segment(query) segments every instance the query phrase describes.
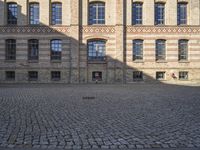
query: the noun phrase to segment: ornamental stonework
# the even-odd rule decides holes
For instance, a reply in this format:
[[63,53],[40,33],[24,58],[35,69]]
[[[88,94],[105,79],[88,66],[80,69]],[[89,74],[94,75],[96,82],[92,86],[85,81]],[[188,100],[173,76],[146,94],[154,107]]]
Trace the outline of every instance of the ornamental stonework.
[[127,29],[127,33],[143,34],[148,33],[165,34],[200,34],[200,27],[151,27],[153,26],[145,27],[140,27],[128,26]]
[[1,26],[0,29],[0,33],[19,33],[24,34],[22,33],[26,34],[30,33],[34,34],[49,33],[68,33],[70,32],[70,28],[68,27],[49,27],[45,26],[44,28],[44,26],[32,27],[26,26],[10,27]]
[[115,33],[115,26],[92,26],[94,27],[90,26],[92,27],[88,26],[83,26],[80,30],[81,33],[104,33],[111,34]]

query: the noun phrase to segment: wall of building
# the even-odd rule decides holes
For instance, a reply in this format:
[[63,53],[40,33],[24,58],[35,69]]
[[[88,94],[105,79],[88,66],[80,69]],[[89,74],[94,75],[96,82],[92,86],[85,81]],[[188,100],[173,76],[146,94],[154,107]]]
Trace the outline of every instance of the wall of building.
[[[10,82],[29,82],[27,76],[27,71],[38,71],[39,75],[38,81],[33,81],[40,83],[47,83],[51,82],[50,71],[61,71],[61,80],[52,82],[66,83],[92,83],[92,71],[102,71],[103,77],[102,83],[129,83],[133,82],[132,72],[136,70],[144,72],[144,80],[154,82],[156,71],[166,71],[166,81],[175,83],[180,81],[171,77],[171,73],[175,73],[178,77],[178,71],[189,71],[189,80],[186,82],[200,82],[200,4],[199,0],[176,0],[159,0],[166,3],[165,11],[166,17],[164,26],[154,26],[154,4],[158,0],[137,0],[143,2],[143,26],[132,26],[132,4],[135,0],[99,0],[106,3],[106,25],[88,25],[88,4],[95,0],[56,0],[62,3],[62,25],[58,26],[54,26],[50,25],[50,6],[51,2],[55,2],[55,0],[0,0],[0,83],[9,82],[5,80],[5,71],[16,71],[16,80]],[[87,41],[91,39],[102,39],[106,40],[106,61],[101,63],[93,62],[88,63],[87,58]],[[14,27],[10,27],[6,25],[6,2],[16,2],[18,5],[18,25]],[[52,62],[50,59],[50,39],[62,39],[63,43],[62,62]],[[28,20],[29,13],[28,6],[30,2],[40,2],[40,26],[34,27],[29,25]],[[177,26],[177,2],[183,1],[188,3],[188,26]],[[13,38],[17,40],[17,53],[16,61],[12,62],[5,61],[5,40]],[[39,39],[39,61],[35,63],[27,60],[28,39]],[[144,60],[139,62],[132,61],[132,40],[139,39],[144,40]],[[166,60],[161,62],[155,62],[155,39],[166,39]],[[189,39],[189,57],[188,61],[182,62],[178,61],[178,39]]]

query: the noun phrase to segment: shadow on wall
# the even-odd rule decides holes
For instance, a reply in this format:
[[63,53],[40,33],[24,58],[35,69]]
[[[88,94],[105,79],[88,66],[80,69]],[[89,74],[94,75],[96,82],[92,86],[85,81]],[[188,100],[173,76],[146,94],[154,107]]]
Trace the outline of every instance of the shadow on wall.
[[[136,68],[126,65],[127,64],[109,56],[106,56],[104,61],[87,61],[88,52],[87,49],[87,45],[83,41],[82,27],[77,25],[65,26],[47,26],[40,22],[40,25],[34,26],[1,26],[0,28],[1,44],[4,44],[6,39],[16,39],[17,46],[16,51],[16,60],[14,61],[5,60],[5,53],[5,47],[1,48],[1,52],[4,56],[1,56],[0,62],[1,78],[1,83],[13,83],[14,81],[6,81],[5,76],[5,71],[15,71],[15,82],[18,83],[47,83],[51,82],[56,83],[94,83],[98,80],[99,83],[130,83],[136,81],[161,82],[155,79],[141,71]],[[51,60],[51,47],[50,41],[54,39],[58,39],[62,40],[62,56],[61,60]],[[34,60],[28,60],[28,40],[35,39],[39,40],[39,57],[38,61]],[[38,71],[38,80],[33,81],[29,80],[28,71]],[[52,71],[60,71],[61,75],[61,80],[52,80]],[[21,13],[18,16],[18,23],[27,21],[28,17]],[[18,5],[18,13],[22,11],[21,6]],[[0,0],[0,6],[3,6],[2,2]],[[134,76],[135,80],[132,80]],[[73,37],[77,37],[76,39]]]

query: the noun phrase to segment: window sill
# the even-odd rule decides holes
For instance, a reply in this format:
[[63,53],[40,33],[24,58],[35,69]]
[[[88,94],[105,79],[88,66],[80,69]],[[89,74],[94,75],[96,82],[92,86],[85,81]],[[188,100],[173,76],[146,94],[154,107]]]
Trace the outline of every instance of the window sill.
[[133,60],[134,63],[144,63],[144,61],[142,60]]
[[189,79],[179,79],[179,81],[189,81]]
[[156,63],[167,63],[167,61],[165,60],[156,60]]
[[31,82],[35,82],[39,80],[37,79],[30,79],[27,81]]
[[165,79],[155,79],[158,81],[168,81]]
[[54,82],[59,81],[62,79],[51,79],[51,81],[56,81]]
[[51,63],[61,63],[63,61],[59,60],[51,60]]
[[138,27],[145,26],[143,24],[132,24],[133,27]]
[[106,24],[88,24],[88,26],[106,26]]
[[156,27],[165,27],[167,25],[163,24],[155,24]]
[[133,79],[133,82],[143,82],[145,80],[141,79]]
[[191,63],[187,60],[179,60],[179,63]]
[[96,60],[91,61],[93,60],[89,61],[88,60],[88,64],[106,64],[106,61],[102,60],[104,61]]
[[6,63],[16,63],[16,60],[5,60]]
[[28,60],[28,63],[38,63],[40,61],[36,60]]

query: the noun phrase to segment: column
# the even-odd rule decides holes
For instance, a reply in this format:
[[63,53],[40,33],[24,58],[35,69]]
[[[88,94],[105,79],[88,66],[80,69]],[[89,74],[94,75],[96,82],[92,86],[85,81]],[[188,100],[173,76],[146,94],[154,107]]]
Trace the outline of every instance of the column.
[[154,0],[145,0],[143,6],[144,4],[143,8],[144,14],[143,12],[144,16],[144,25],[154,25]]
[[49,22],[50,20],[50,14],[51,16],[50,11],[51,13],[50,8],[50,0],[41,0],[40,3],[40,21],[42,25],[47,25],[47,26],[51,23]]
[[126,20],[124,20],[126,16],[125,17],[124,10],[125,8],[123,7],[126,7],[126,2],[123,1],[125,0],[117,0],[116,3],[116,28],[115,26],[116,34],[116,49],[115,64],[116,62],[115,69],[115,82],[117,82],[124,83],[125,79],[124,74],[124,53],[125,49],[124,42],[124,29],[125,31],[124,22]]
[[73,83],[79,83],[79,18],[80,20],[79,11],[79,4],[80,6],[79,0],[71,0],[71,23],[70,27],[71,29],[70,33],[71,49],[70,57],[71,61],[70,70],[70,82]]
[[5,6],[4,8],[5,4],[4,0],[0,0],[0,24],[1,26],[5,24],[4,22],[5,20],[5,8],[4,10]]

